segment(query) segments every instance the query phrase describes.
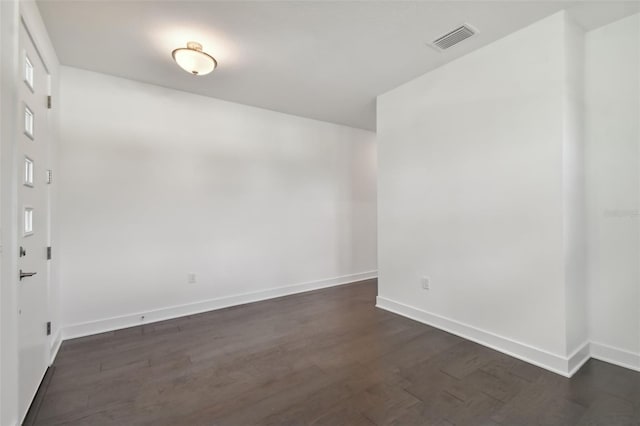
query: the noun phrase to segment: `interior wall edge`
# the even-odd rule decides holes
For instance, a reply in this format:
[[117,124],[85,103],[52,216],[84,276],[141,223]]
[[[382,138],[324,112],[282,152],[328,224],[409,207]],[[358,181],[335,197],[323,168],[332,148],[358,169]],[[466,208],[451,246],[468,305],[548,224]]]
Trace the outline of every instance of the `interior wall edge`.
[[591,358],[590,347],[590,341],[586,340],[575,350],[567,357],[567,365],[568,373],[567,377],[571,377]]
[[[253,292],[227,296],[181,305],[168,307],[146,312],[141,312],[93,321],[63,326],[62,341],[147,324],[211,311],[291,295],[337,286],[349,284],[360,281],[377,278],[377,271],[373,270],[326,279],[272,288]],[[144,315],[144,322],[139,318]]]
[[[587,341],[580,345],[574,352],[567,356],[557,354],[502,336],[439,315],[379,296],[378,295],[376,307],[428,325],[450,333],[508,355],[565,377],[570,378],[591,358],[610,363],[633,370],[640,371],[640,354],[615,352],[615,348],[608,348],[603,345]],[[639,367],[634,367],[632,363],[627,361],[636,357]]]

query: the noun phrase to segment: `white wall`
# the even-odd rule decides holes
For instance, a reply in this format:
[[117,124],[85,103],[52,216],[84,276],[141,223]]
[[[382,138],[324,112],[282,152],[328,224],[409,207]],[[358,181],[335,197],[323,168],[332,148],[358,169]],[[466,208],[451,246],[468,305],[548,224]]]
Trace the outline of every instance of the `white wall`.
[[[581,173],[578,167],[567,171],[566,164],[578,164],[578,137],[567,140],[570,103],[580,101],[571,91],[572,71],[581,58],[568,58],[564,49],[580,41],[577,33],[573,41],[564,11],[545,19],[418,78],[378,98],[378,126],[379,306],[418,318],[565,374],[576,366],[568,357],[585,332],[566,318],[569,308],[579,317],[581,309],[572,307],[567,281],[571,277],[579,287],[580,247],[569,227],[580,227],[580,217],[568,211],[567,198],[576,188],[566,180]],[[420,276],[431,277],[431,290],[421,290]],[[568,271],[568,255],[576,256],[575,271]]]
[[[376,245],[375,133],[282,114],[63,66],[61,82],[62,98],[60,169],[57,175],[61,189],[60,202],[62,309],[67,337],[140,323],[139,315],[145,315],[147,321],[311,288],[376,276]],[[197,274],[197,284],[187,284],[187,273]]]
[[600,357],[640,369],[640,241],[639,214],[640,74],[640,15],[635,15],[587,33],[586,41],[587,148],[588,218],[588,254],[590,302],[590,333]]

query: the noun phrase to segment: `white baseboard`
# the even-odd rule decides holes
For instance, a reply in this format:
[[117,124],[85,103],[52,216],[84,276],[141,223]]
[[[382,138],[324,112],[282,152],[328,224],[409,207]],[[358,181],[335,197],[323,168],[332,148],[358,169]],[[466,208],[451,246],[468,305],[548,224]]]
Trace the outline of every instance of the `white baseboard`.
[[572,377],[591,357],[590,348],[590,341],[586,341],[582,344],[570,355],[567,358],[568,377]]
[[[377,277],[377,271],[369,271],[327,279],[268,289],[254,292],[235,295],[175,306],[93,321],[64,326],[62,334],[63,340],[71,339],[166,320],[249,303],[346,284]],[[144,322],[140,319],[144,315]]]
[[[448,332],[522,360],[566,377],[571,377],[591,358],[596,359],[640,372],[640,354],[627,351],[597,342],[585,342],[567,357],[551,353],[545,350],[492,333],[467,324],[388,299],[378,296],[376,306],[380,308]],[[377,277],[377,270],[339,277],[230,296],[116,317],[66,326],[54,336],[51,351],[51,364],[55,358],[63,340],[71,339],[180,317],[304,292],[352,283]],[[139,321],[142,315],[146,316],[144,322]]]
[[458,321],[438,315],[388,299],[378,296],[376,306],[380,308],[437,328],[522,360],[566,377],[571,377],[589,358],[589,342],[584,342],[571,356],[567,357],[552,353],[542,349],[498,335]]
[[596,359],[636,371],[640,371],[640,353],[635,353],[597,342],[591,342],[590,347],[591,357]]
[[52,344],[51,344],[49,365],[52,365],[56,357],[62,343],[62,331],[59,329],[55,334],[53,337]]

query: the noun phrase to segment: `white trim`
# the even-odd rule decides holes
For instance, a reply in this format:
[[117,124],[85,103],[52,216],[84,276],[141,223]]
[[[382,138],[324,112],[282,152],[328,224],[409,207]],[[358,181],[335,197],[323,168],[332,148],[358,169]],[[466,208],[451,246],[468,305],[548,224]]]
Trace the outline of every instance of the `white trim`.
[[[170,319],[264,300],[315,290],[352,283],[377,277],[377,271],[369,271],[321,280],[274,288],[202,301],[193,303],[157,309],[145,312],[141,312],[89,322],[73,324],[63,327],[62,336],[64,340],[86,336]],[[144,315],[144,321],[139,320]]]
[[413,307],[383,297],[377,296],[377,307],[437,328],[530,363],[566,377],[571,377],[589,357],[589,345],[587,341],[569,357],[562,356],[518,341],[489,332],[467,324]]
[[48,368],[46,368],[42,373],[40,378],[38,382],[38,386],[33,390],[33,394],[30,399],[29,403],[25,409],[26,410],[22,413],[20,418],[22,419],[20,424],[22,425],[27,415],[32,404],[36,397],[42,383],[47,372]]
[[[561,375],[570,378],[591,358],[596,359],[636,371],[640,371],[640,354],[627,351],[600,343],[586,341],[566,357],[548,351],[448,318],[379,296],[376,301],[376,307],[440,329]],[[53,363],[63,340],[71,339],[171,319],[249,303],[326,288],[348,284],[359,281],[377,278],[377,270],[355,274],[241,294],[149,311],[66,326],[55,335],[51,350],[51,363]],[[146,316],[144,322],[139,321],[142,315]]]
[[591,357],[598,360],[606,362],[636,371],[640,371],[640,353],[635,353],[598,342],[591,342],[590,347]]
[[49,367],[53,364],[55,359],[57,355],[63,340],[62,337],[62,331],[58,330],[53,337],[53,338],[50,351],[50,356]]
[[573,353],[569,355],[567,361],[568,372],[568,377],[572,377],[591,357],[590,346],[590,341],[586,341],[576,349]]

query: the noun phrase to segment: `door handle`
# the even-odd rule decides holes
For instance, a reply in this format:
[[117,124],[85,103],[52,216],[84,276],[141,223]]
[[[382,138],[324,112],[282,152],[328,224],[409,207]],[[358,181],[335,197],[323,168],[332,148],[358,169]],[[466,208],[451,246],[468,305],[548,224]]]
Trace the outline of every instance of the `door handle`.
[[36,274],[38,272],[23,272],[21,269],[19,275],[19,280],[21,281],[22,279],[26,277],[30,277]]

